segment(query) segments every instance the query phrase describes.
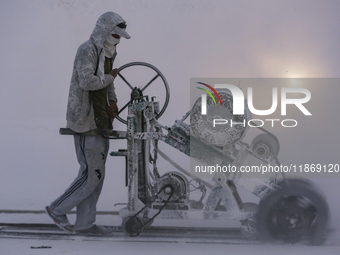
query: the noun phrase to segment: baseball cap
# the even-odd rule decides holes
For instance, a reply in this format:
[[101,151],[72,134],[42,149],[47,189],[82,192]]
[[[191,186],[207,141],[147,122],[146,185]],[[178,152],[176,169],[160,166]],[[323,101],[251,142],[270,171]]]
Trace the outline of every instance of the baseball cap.
[[131,37],[125,30],[127,26],[126,23],[120,23],[114,27],[111,32],[111,34],[116,34],[127,39],[130,39]]

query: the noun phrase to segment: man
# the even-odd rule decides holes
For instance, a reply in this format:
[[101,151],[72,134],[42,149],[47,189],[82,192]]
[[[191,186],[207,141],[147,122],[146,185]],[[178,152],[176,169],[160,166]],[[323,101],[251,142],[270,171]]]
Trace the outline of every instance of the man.
[[[60,228],[69,232],[77,232],[95,234],[107,234],[107,230],[94,224],[96,216],[96,206],[102,187],[105,174],[105,164],[109,147],[109,140],[101,137],[100,132],[103,129],[112,129],[112,121],[118,112],[117,99],[113,82],[117,74],[117,69],[112,70],[113,61],[116,55],[116,46],[122,36],[127,39],[131,38],[125,30],[126,24],[122,17],[116,13],[112,12],[107,12],[100,16],[92,33],[90,39],[81,45],[78,49],[75,59],[69,94],[67,113],[67,127],[75,132],[74,140],[77,157],[80,167],[79,174],[67,190],[58,198],[45,208],[47,213]],[[66,215],[73,207],[77,207],[76,221],[73,228],[69,222]]]

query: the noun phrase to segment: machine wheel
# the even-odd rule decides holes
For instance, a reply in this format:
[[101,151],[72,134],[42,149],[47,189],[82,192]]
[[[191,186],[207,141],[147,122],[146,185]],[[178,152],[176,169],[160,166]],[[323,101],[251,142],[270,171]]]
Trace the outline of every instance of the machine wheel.
[[260,134],[253,139],[252,144],[251,146],[252,150],[256,156],[262,159],[265,159],[271,156],[275,157],[278,155],[280,148],[279,142],[277,138],[275,136],[267,134]]
[[[168,84],[164,76],[157,68],[150,64],[143,62],[132,62],[127,64],[126,64],[118,68],[118,76],[116,77],[120,77],[124,82],[131,90],[130,97],[131,100],[135,100],[140,98],[144,96],[143,94],[148,87],[159,77],[162,79],[163,84],[165,88],[165,101],[160,111],[157,113],[156,118],[157,119],[162,116],[162,115],[165,111],[168,105],[169,101],[170,93]],[[132,86],[123,75],[122,72],[125,69],[133,66],[143,66],[151,69],[156,72],[156,74],[146,85],[142,86],[138,89],[137,86]],[[129,101],[120,109],[119,114],[132,102],[130,101]],[[121,122],[125,124],[128,122],[119,116],[115,117]]]
[[129,234],[131,236],[137,236],[142,232],[143,228],[143,223],[141,219],[138,217],[131,216],[124,218],[122,224],[122,229],[123,229],[125,233]]
[[260,239],[266,242],[281,241],[279,242],[292,243],[301,242],[316,245],[321,245],[325,241],[325,237],[328,219],[328,205],[324,198],[315,188],[312,184],[304,180],[297,179],[293,179],[279,184],[281,188],[270,193],[260,201],[256,217],[258,230]]

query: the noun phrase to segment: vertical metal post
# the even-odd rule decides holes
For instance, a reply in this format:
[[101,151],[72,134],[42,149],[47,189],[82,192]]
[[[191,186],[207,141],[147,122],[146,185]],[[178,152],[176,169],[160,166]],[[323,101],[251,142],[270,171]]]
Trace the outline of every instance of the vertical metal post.
[[136,201],[135,200],[137,197],[138,187],[136,187],[137,183],[137,167],[135,163],[136,161],[136,157],[134,136],[136,121],[136,117],[133,115],[128,114],[130,115],[127,118],[127,164],[128,184],[129,182],[128,189],[128,209],[129,211],[133,211],[136,209],[135,205]]
[[134,212],[147,203],[150,197],[149,175],[150,139],[135,139],[134,137],[136,133],[140,133],[147,132],[147,122],[143,113],[151,107],[151,113],[153,108],[149,102],[138,102],[140,103],[135,103],[129,106],[129,113],[127,119],[127,163],[128,185],[128,209],[130,212]]

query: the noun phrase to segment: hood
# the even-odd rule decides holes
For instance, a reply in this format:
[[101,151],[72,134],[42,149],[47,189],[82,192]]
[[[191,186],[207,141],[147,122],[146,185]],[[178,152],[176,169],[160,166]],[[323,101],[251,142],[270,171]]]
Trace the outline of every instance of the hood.
[[125,22],[122,17],[118,14],[114,12],[106,12],[99,17],[97,21],[94,29],[92,33],[90,38],[91,38],[96,46],[100,48],[103,48],[103,43],[110,34],[114,27],[120,23],[125,23]]

